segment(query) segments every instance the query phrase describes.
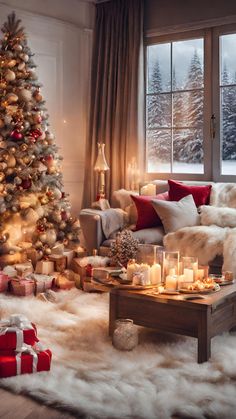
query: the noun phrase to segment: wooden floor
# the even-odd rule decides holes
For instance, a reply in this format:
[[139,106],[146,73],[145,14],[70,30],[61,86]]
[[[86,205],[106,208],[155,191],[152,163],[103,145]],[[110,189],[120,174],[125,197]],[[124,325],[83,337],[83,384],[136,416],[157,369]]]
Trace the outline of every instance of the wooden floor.
[[63,412],[59,410],[53,409],[37,402],[27,397],[20,395],[16,395],[2,389],[0,389],[0,419],[42,419],[40,418],[48,419],[73,419],[78,417]]

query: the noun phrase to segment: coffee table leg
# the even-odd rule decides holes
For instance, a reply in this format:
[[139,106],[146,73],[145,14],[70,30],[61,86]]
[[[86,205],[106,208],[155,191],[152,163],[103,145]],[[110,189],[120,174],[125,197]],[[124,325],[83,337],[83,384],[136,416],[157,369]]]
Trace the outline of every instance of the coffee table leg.
[[209,331],[209,326],[210,328],[209,322],[210,320],[208,311],[204,313],[201,313],[201,316],[198,327],[198,363],[202,363],[208,361],[211,355],[211,339]]
[[114,331],[115,323],[116,318],[117,320],[117,296],[110,293],[110,297],[109,312],[109,336],[113,336],[112,335]]

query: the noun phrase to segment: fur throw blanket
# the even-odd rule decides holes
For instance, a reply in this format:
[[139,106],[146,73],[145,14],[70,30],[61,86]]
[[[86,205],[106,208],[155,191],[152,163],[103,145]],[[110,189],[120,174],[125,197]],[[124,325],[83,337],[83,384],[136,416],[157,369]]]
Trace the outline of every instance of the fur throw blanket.
[[213,225],[211,226],[202,226],[186,227],[181,229],[176,232],[167,234],[164,239],[164,244],[167,250],[172,251],[179,250],[181,255],[198,257],[199,264],[206,265],[219,255],[223,255],[223,259],[224,261],[222,269],[224,271],[232,271],[236,277],[236,228],[224,228]]
[[217,183],[212,186],[210,201],[211,206],[204,206],[200,207],[201,226],[185,227],[173,233],[167,234],[164,239],[164,244],[168,251],[180,250],[181,255],[198,257],[199,263],[205,265],[212,261],[217,256],[222,255],[224,260],[222,270],[227,270],[232,271],[236,276],[236,184],[232,183]]

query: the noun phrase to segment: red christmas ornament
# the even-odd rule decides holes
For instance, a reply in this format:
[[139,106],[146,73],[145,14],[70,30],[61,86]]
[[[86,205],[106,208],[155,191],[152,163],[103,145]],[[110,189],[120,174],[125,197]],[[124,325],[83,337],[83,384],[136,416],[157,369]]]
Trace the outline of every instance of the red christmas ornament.
[[37,227],[37,231],[40,232],[44,232],[45,230],[44,226],[42,225],[38,225]]
[[53,165],[54,160],[53,155],[47,155],[45,156],[44,156],[42,161],[49,167]]
[[30,188],[32,183],[31,180],[32,179],[26,178],[28,179],[23,179],[21,184],[20,186],[24,189],[28,189]]
[[41,136],[43,132],[39,129],[35,129],[30,131],[30,136],[34,137],[36,139]]
[[19,140],[23,139],[23,137],[22,133],[18,130],[13,130],[10,135],[11,139],[15,140]]
[[61,211],[61,217],[63,221],[67,220],[67,215],[66,211]]

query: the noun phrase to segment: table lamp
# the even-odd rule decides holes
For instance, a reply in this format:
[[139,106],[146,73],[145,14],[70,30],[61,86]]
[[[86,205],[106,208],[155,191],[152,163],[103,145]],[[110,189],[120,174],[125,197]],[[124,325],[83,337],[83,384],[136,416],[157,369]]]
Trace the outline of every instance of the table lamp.
[[95,163],[94,170],[98,172],[99,178],[99,189],[98,193],[97,200],[106,198],[105,197],[105,171],[109,171],[109,167],[106,160],[104,151],[105,145],[104,143],[98,143],[98,152],[97,159]]

